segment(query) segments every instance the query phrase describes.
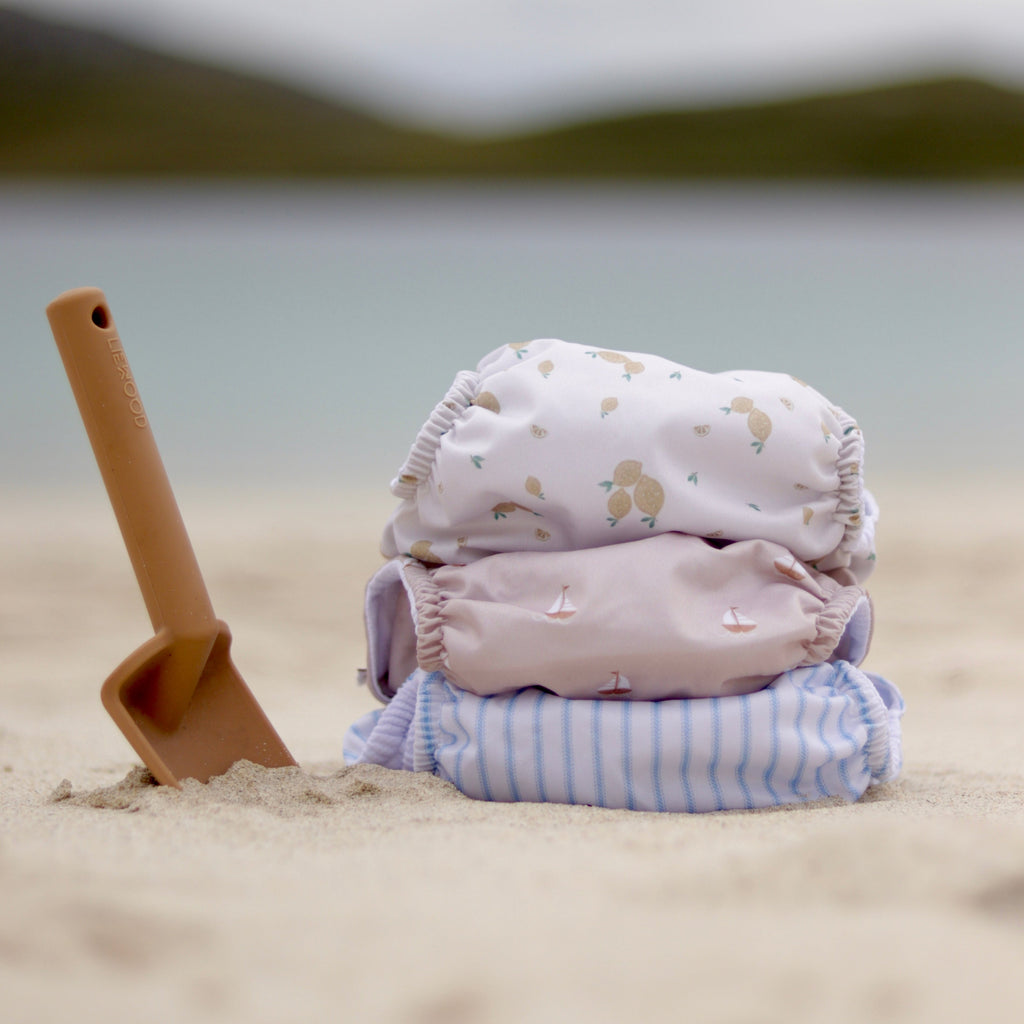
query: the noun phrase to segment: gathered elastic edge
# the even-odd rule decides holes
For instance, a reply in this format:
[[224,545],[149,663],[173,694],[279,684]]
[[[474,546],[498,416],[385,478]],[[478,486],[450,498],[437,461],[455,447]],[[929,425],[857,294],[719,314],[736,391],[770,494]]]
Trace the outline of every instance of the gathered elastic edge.
[[[903,763],[901,719],[905,710],[905,702],[898,688],[887,679],[874,673],[864,673],[882,704],[886,715],[888,739],[888,755],[885,763],[886,773],[874,779],[875,784],[891,781],[899,776]],[[889,699],[883,694],[883,689],[889,693]]]
[[[868,734],[864,754],[869,776],[869,785],[877,785],[894,779],[899,773],[902,764],[901,735],[898,718],[902,713],[902,700],[891,712],[870,676],[851,664],[845,663],[846,669],[837,688],[852,693],[858,701]],[[885,683],[898,695],[891,683]]]
[[[859,586],[837,586],[835,592],[827,595],[824,606],[819,613],[816,620],[816,637],[812,640],[805,642],[806,656],[798,667],[809,667],[827,661],[838,645],[859,603],[865,596],[865,591]],[[819,581],[823,588],[827,588],[829,584],[836,585],[827,577],[822,577]]]
[[[438,739],[433,720],[435,703],[443,705],[447,683],[443,675],[436,673],[421,673],[418,678],[416,709],[414,720],[414,735],[412,755],[412,771],[427,772],[443,778],[437,756]],[[436,727],[444,729],[438,722]]]
[[444,598],[433,578],[433,572],[416,560],[408,559],[403,564],[402,569],[415,610],[417,661],[420,668],[428,672],[445,671],[446,657],[442,635]]
[[835,409],[842,433],[836,467],[839,475],[838,502],[833,518],[844,525],[844,535],[837,549],[845,553],[852,552],[857,546],[867,513],[863,477],[864,442],[862,433],[856,421],[843,410]]
[[391,492],[398,498],[407,499],[413,498],[418,487],[429,475],[441,438],[472,403],[478,392],[480,376],[476,371],[460,371],[442,400],[436,405],[426,423],[422,426],[398,475],[390,484]]

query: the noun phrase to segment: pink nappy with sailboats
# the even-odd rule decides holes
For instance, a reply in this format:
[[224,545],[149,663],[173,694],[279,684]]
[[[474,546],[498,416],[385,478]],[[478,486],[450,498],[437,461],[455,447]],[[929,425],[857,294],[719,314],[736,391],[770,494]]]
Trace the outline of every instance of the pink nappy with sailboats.
[[429,566],[407,557],[384,569],[371,589],[368,621],[378,624],[388,608],[396,610],[387,633],[391,642],[369,653],[373,675],[394,646],[416,657],[396,669],[399,684],[415,668],[442,672],[453,684],[478,695],[509,693],[534,685],[563,697],[647,700],[728,695],[758,691],[786,670],[842,659],[858,664],[866,653],[871,630],[871,610],[866,591],[807,568],[782,546],[758,539],[717,547],[700,538],[670,532],[645,539],[581,551],[504,553],[462,566]]

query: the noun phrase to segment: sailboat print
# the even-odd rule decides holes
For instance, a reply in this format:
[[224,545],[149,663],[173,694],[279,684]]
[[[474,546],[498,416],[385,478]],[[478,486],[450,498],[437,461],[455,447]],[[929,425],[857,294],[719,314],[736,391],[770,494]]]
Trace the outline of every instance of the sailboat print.
[[603,696],[618,695],[624,695],[632,692],[632,688],[630,682],[627,677],[618,671],[613,671],[608,682],[598,689],[598,694]]
[[801,581],[806,578],[806,574],[798,562],[795,556],[791,554],[786,558],[780,558],[774,561],[773,566],[779,573],[787,577],[796,581]]
[[545,614],[548,619],[555,620],[565,620],[571,618],[578,610],[573,604],[567,595],[568,585],[564,585],[559,596]]
[[730,607],[723,617],[722,624],[724,628],[730,632],[738,634],[749,632],[757,628],[757,624],[753,621],[738,611],[736,607]]

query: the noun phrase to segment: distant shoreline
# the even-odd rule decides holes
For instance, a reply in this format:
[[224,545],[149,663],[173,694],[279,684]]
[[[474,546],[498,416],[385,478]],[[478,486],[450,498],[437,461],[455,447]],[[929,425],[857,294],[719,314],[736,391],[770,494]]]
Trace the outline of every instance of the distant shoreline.
[[41,176],[66,179],[353,180],[431,181],[468,180],[823,182],[1024,182],[1024,93],[976,79],[951,76],[922,81],[892,82],[800,98],[673,110],[637,111],[544,130],[477,138],[400,126],[352,105],[314,97],[284,84],[151,51],[96,31],[57,24],[0,8],[0,182]]

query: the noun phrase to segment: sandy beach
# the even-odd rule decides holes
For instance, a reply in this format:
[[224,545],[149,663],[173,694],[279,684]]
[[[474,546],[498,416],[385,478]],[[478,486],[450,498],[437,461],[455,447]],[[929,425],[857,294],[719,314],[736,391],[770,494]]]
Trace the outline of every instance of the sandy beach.
[[0,1017],[11,1024],[57,1022],[353,1021],[422,1024],[645,1021],[800,1022],[1017,1020],[1024,1008],[1024,749],[1019,740],[1024,704],[1015,652],[1024,567],[1019,517],[1024,488],[996,480],[872,479],[882,509],[877,570],[870,583],[878,621],[867,667],[897,683],[906,698],[904,775],[853,805],[829,802],[783,810],[685,816],[548,805],[474,803],[437,778],[342,764],[342,734],[374,701],[353,679],[363,660],[361,589],[378,563],[377,540],[390,500],[324,491],[283,497],[257,492],[178,495],[217,612],[233,628],[235,663],[302,767],[270,770],[244,765],[204,786],[190,781],[181,791],[151,785],[98,699],[102,680],[151,630],[101,485],[68,494],[7,493],[0,513]]

